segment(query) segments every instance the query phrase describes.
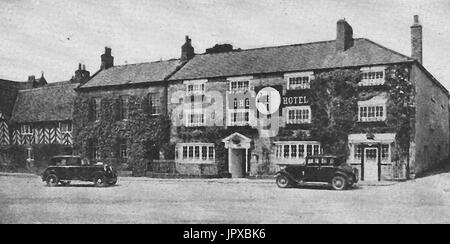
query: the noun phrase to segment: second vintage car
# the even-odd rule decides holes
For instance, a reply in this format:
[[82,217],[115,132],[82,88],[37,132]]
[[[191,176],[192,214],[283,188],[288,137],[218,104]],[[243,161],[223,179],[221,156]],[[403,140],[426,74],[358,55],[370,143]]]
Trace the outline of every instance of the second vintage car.
[[73,180],[93,182],[96,187],[103,187],[113,185],[117,183],[117,172],[110,166],[102,163],[92,164],[88,163],[77,156],[55,156],[50,159],[49,165],[42,175],[42,180],[46,182],[48,186],[55,186],[59,184],[64,185],[70,184]]
[[285,188],[298,185],[302,183],[311,182],[318,182],[329,183],[334,190],[342,190],[358,182],[359,178],[358,170],[345,163],[344,157],[329,155],[315,155],[306,157],[305,164],[299,164],[279,165],[283,168],[276,174],[276,183],[278,187]]

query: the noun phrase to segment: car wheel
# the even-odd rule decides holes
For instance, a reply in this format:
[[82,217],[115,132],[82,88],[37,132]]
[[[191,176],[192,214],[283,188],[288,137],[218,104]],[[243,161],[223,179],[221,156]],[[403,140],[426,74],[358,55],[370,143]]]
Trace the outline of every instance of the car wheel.
[[347,185],[347,181],[346,181],[345,177],[344,177],[340,175],[336,175],[338,176],[334,176],[331,182],[331,185],[334,190],[341,190],[345,189]]
[[47,185],[51,187],[53,187],[57,185],[59,181],[58,177],[54,174],[51,174],[47,176],[46,181]]
[[107,186],[107,184],[106,177],[99,175],[100,176],[96,176],[94,180],[94,185],[97,187],[103,187]]
[[117,179],[112,180],[114,181],[109,182],[109,185],[115,185],[117,183]]
[[289,178],[285,175],[283,174],[279,174],[276,179],[276,183],[279,188],[288,188],[290,186],[290,182]]

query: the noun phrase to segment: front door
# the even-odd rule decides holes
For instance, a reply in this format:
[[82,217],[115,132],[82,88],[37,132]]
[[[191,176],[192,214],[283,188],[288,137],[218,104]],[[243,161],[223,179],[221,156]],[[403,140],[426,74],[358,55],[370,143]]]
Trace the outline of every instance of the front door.
[[378,148],[369,147],[364,149],[364,180],[367,181],[378,181],[378,156],[379,158]]
[[231,150],[230,157],[230,162],[229,166],[230,168],[229,170],[231,174],[232,178],[241,178],[245,177],[246,173],[246,158],[245,160],[246,153],[246,149],[229,149]]

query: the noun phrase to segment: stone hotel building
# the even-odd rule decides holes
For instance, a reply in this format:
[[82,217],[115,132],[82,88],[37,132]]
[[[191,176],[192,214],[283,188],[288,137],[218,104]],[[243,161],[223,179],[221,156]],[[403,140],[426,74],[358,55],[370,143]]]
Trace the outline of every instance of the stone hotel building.
[[[76,91],[76,98],[66,103],[75,106],[60,115],[37,116],[44,112],[26,97],[40,97],[46,90],[59,91],[52,87],[20,92],[15,107],[4,111],[0,123],[2,128],[12,123],[18,126],[33,122],[59,124],[70,123],[70,141],[75,153],[97,160],[107,161],[143,173],[159,174],[200,175],[242,177],[274,174],[281,164],[303,163],[307,155],[322,154],[343,155],[352,166],[359,169],[361,179],[372,181],[409,179],[423,173],[449,157],[449,93],[422,65],[422,27],[415,15],[411,31],[412,56],[406,56],[365,38],[354,38],[352,26],[345,20],[339,20],[336,25],[336,37],[332,40],[309,43],[241,50],[227,44],[217,45],[197,55],[189,36],[181,48],[181,58],[138,64],[115,65],[110,47],[105,49],[99,70],[78,84],[71,82],[59,86]],[[5,134],[1,128],[1,143],[15,142],[14,130]],[[39,131],[40,123],[32,128]]]

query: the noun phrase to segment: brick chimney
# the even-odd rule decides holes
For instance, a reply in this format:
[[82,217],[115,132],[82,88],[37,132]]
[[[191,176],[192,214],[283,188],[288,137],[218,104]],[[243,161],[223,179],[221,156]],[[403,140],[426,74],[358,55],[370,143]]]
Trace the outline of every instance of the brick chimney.
[[101,65],[100,69],[106,69],[110,68],[114,66],[114,58],[111,54],[111,48],[107,47],[105,47],[105,53],[101,55]]
[[185,39],[185,43],[182,45],[181,50],[181,61],[186,61],[192,59],[195,55],[193,46],[191,44],[191,40],[188,35],[187,37],[186,35]]
[[419,22],[419,17],[418,15],[414,15],[414,22],[412,26],[411,27],[411,46],[412,50],[411,57],[421,63],[422,63],[423,59],[423,53],[422,55],[423,50],[422,43],[422,26]]
[[342,19],[337,22],[337,26],[336,47],[336,51],[341,52],[345,51],[351,47],[353,46],[353,32],[352,28],[345,19]]
[[71,80],[72,83],[80,83],[86,81],[90,78],[90,72],[86,70],[85,65],[83,65],[80,63],[79,62],[78,68],[79,69],[75,71],[75,75]]

